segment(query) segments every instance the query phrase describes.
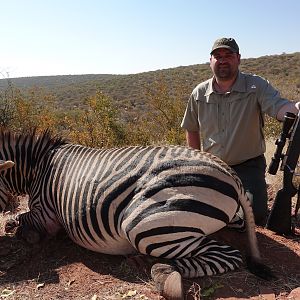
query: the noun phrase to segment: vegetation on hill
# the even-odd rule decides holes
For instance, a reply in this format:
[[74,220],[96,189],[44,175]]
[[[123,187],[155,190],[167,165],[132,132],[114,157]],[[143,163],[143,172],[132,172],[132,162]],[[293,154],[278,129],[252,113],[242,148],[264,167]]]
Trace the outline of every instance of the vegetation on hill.
[[[62,133],[74,142],[96,147],[106,147],[138,144],[142,145],[163,143],[184,144],[184,134],[180,127],[180,123],[183,115],[186,102],[192,90],[198,83],[211,77],[209,63],[202,64],[128,75],[116,75],[100,74],[52,76],[5,79],[0,80],[0,125],[9,127],[17,131],[25,130],[35,127],[40,131],[49,128],[53,131]],[[257,58],[243,59],[241,63],[241,70],[246,72],[255,73],[268,79],[274,87],[280,90],[283,97],[300,101],[300,52],[297,53],[267,56]],[[279,122],[266,118],[266,136],[277,136],[281,126]]]

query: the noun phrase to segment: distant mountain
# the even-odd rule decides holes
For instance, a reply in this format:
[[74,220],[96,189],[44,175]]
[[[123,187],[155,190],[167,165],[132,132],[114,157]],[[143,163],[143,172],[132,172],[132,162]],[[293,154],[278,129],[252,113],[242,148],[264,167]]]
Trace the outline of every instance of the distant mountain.
[[[186,66],[128,75],[93,74],[79,75],[42,76],[34,77],[10,78],[11,82],[22,91],[34,88],[42,89],[47,93],[54,95],[60,107],[69,108],[81,106],[86,98],[95,93],[96,90],[100,90],[111,97],[117,103],[119,108],[125,107],[129,101],[133,107],[143,107],[145,100],[145,88],[150,85],[155,81],[164,79],[171,89],[180,83],[184,85],[186,90],[186,100],[194,87],[200,82],[211,77],[211,71],[208,63]],[[265,56],[257,58],[242,59],[241,64],[241,70],[243,71],[257,74],[266,78],[276,87],[282,92],[283,96],[295,98],[300,96],[300,51],[292,54],[286,54]],[[7,87],[7,79],[0,79],[0,89]]]
[[[51,89],[52,88],[60,86],[69,85],[79,84],[90,81],[105,81],[117,77],[117,75],[101,74],[88,74],[84,75],[68,75],[46,76],[23,77],[17,78],[10,78],[16,86],[20,88],[25,88],[37,86]],[[0,82],[0,89],[5,85],[3,78]]]

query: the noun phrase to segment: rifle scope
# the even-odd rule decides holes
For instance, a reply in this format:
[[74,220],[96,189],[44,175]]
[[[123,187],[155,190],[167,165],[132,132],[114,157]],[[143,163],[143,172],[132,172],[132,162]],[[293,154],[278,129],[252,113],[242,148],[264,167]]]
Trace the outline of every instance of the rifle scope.
[[287,112],[284,117],[284,118],[281,135],[280,135],[279,139],[276,140],[275,144],[277,147],[268,169],[269,174],[275,175],[276,174],[281,160],[284,156],[282,153],[284,147],[286,142],[286,139],[290,137],[290,130],[295,120],[296,116],[295,114],[288,112]]

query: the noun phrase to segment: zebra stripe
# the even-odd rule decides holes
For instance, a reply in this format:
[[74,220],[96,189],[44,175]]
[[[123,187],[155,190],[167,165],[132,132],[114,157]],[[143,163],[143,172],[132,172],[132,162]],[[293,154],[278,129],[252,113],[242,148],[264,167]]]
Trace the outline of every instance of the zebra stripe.
[[173,146],[128,147],[116,149],[95,149],[69,143],[46,132],[39,136],[35,133],[24,135],[15,135],[7,131],[0,131],[0,141],[3,146],[0,150],[0,160],[14,160],[15,167],[1,172],[0,183],[0,209],[4,208],[6,192],[28,193],[30,211],[19,216],[20,226],[28,226],[43,234],[53,235],[62,227],[77,244],[91,250],[111,254],[128,254],[137,252],[174,261],[185,278],[222,273],[237,268],[241,263],[241,254],[236,250],[211,239],[207,236],[236,221],[236,213],[242,205],[247,220],[251,254],[255,257],[259,257],[250,203],[235,172],[215,156],[185,147]]

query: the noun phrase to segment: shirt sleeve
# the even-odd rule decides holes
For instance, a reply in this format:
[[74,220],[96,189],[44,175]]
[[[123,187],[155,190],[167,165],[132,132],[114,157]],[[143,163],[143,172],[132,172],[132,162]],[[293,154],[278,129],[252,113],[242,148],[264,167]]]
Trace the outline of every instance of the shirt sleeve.
[[198,119],[198,110],[197,103],[194,98],[193,94],[192,94],[189,99],[181,125],[181,127],[187,130],[188,131],[193,131],[195,132],[200,130]]
[[263,112],[272,117],[276,118],[278,112],[283,106],[291,101],[288,100],[281,97],[280,92],[273,87],[268,81],[262,78],[260,84],[261,88],[259,96],[259,104],[260,102],[262,112]]

